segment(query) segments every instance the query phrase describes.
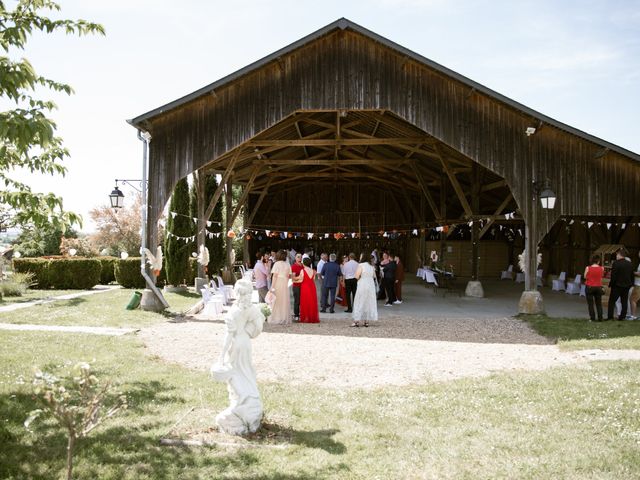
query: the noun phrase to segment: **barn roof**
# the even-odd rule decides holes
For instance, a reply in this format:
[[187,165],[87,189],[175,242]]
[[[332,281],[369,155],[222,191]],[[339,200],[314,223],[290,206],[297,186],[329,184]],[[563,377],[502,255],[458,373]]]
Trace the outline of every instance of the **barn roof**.
[[603,156],[607,151],[616,152],[639,162],[640,155],[563,123],[545,115],[497,92],[400,45],[345,18],[341,18],[271,54],[237,71],[182,97],[127,121],[138,129],[145,130],[145,122],[184,105],[222,87],[226,86],[298,49],[315,41],[337,30],[350,30],[399,53],[469,87],[474,91],[482,94],[525,114],[530,116],[539,121],[541,125],[549,125],[589,141],[604,148]]

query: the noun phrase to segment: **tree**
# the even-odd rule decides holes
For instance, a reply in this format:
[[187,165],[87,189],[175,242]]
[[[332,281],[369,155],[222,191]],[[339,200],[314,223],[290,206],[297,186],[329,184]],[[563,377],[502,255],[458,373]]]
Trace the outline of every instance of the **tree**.
[[[225,260],[224,246],[225,240],[225,234],[222,227],[222,219],[223,206],[220,200],[216,206],[211,216],[208,220],[212,224],[206,226],[205,246],[209,249],[210,261],[208,265],[208,271],[209,275],[214,275],[224,266]],[[205,210],[218,187],[215,175],[207,175],[205,178]],[[196,183],[195,179],[191,187],[190,200],[190,215],[194,218],[198,218],[198,201]],[[218,236],[213,235],[213,239],[209,233],[213,234],[218,233]]]
[[165,263],[166,275],[168,283],[175,286],[183,284],[189,273],[189,258],[193,248],[193,242],[192,238],[195,234],[194,222],[190,215],[189,186],[186,177],[178,181],[171,198],[165,238]]
[[14,249],[18,251],[25,257],[36,257],[46,255],[59,255],[61,242],[63,236],[70,238],[77,238],[77,233],[72,229],[66,229],[64,233],[60,225],[46,225],[39,227],[33,225],[25,226],[17,238],[14,243]]
[[112,255],[119,256],[120,252],[124,251],[131,255],[139,255],[141,243],[141,218],[142,198],[141,194],[137,194],[132,205],[127,206],[117,211],[109,206],[105,205],[92,209],[89,214],[91,218],[96,224],[96,232],[90,236],[92,242],[98,250],[102,252],[106,249],[108,254]]
[[14,210],[13,225],[32,224],[36,229],[50,224],[63,230],[68,226],[81,223],[81,217],[73,213],[64,211],[62,199],[51,193],[36,193],[26,184],[11,177],[10,173],[15,169],[52,175],[65,175],[66,169],[61,162],[70,155],[61,138],[55,135],[57,126],[47,115],[57,107],[52,101],[42,100],[34,96],[36,90],[44,89],[70,94],[74,91],[70,86],[39,75],[26,58],[13,59],[9,56],[24,51],[28,38],[36,31],[50,33],[60,30],[68,34],[105,33],[102,26],[82,20],[53,19],[42,14],[61,10],[56,2],[45,0],[19,0],[12,10],[7,9],[4,1],[0,0],[0,48],[6,55],[0,56],[0,101],[13,107],[0,113],[0,206]]

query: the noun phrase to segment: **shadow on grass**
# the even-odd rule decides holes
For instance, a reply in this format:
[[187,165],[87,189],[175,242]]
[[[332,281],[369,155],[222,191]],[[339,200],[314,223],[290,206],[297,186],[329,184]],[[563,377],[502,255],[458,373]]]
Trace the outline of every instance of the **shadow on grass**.
[[[252,451],[231,451],[205,447],[163,447],[159,445],[159,432],[168,427],[168,420],[161,416],[155,417],[148,412],[166,404],[184,403],[185,399],[161,382],[155,382],[128,384],[127,393],[131,408],[121,416],[127,416],[125,425],[109,426],[109,420],[87,438],[79,440],[74,459],[74,478],[149,478],[158,479],[243,478],[295,480],[313,478],[333,478],[338,471],[349,469],[344,464],[290,473],[254,473],[260,469],[260,453]],[[33,433],[27,431],[22,424],[30,412],[39,406],[31,394],[17,392],[0,395],[0,411],[4,420],[0,423],[0,478],[22,478],[45,479],[62,477],[66,469],[66,432],[50,420],[40,420],[32,424]],[[319,448],[331,453],[343,453],[347,448],[330,438],[337,432],[333,430],[303,432],[284,429],[281,434],[290,436],[294,443],[313,448]],[[265,472],[271,471],[275,465],[270,463],[263,468]],[[110,421],[115,422],[120,416]]]
[[311,431],[305,431],[297,430],[266,421],[264,421],[257,432],[246,437],[251,442],[267,444],[284,442],[303,446],[309,448],[320,449],[334,455],[340,455],[346,453],[346,448],[344,444],[331,438],[340,431],[336,429],[327,429]]
[[558,340],[588,340],[608,338],[640,337],[640,322],[628,321],[617,321],[589,322],[584,319],[562,318],[552,318],[541,315],[522,315],[521,319],[528,322],[538,333],[546,337]]

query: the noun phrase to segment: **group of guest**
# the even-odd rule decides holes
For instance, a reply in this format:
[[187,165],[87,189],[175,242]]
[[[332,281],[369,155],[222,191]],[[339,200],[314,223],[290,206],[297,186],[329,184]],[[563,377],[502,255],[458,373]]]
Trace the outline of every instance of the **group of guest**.
[[[402,303],[402,282],[404,278],[404,270],[399,258],[384,252],[379,263],[376,249],[370,256],[362,254],[358,263],[355,253],[351,253],[339,263],[336,254],[322,253],[315,270],[309,252],[302,254],[294,251],[293,264],[289,262],[291,252],[281,250],[277,252],[258,252],[256,263],[253,270],[260,303],[271,303],[272,312],[268,323],[287,324],[292,320],[304,323],[319,323],[319,313],[335,313],[336,300],[342,301],[347,308],[344,312],[352,314],[352,326],[357,327],[362,323],[366,327],[369,321],[377,320],[377,299],[386,299],[386,306]],[[318,309],[318,297],[315,279],[320,281],[320,309]],[[291,309],[289,288],[290,282],[293,296],[293,313]]]
[[[612,264],[609,284],[610,292],[607,307],[607,315],[606,320],[613,320],[616,302],[620,299],[621,307],[617,320],[637,320],[637,305],[640,300],[640,264],[635,272],[625,249],[621,248],[616,251],[616,259]],[[585,291],[589,314],[591,321],[603,321],[602,297],[603,293],[602,280],[604,273],[604,269],[601,265],[601,258],[598,254],[591,257],[591,264],[585,268]],[[627,307],[630,302],[631,312],[627,316]]]

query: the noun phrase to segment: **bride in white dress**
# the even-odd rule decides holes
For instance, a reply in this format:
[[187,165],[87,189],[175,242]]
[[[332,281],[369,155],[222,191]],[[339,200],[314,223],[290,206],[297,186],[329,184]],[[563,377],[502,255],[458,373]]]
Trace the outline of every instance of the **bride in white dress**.
[[368,327],[368,321],[378,321],[377,303],[377,299],[376,295],[377,289],[375,277],[375,270],[372,264],[375,260],[373,256],[369,258],[369,262],[364,262],[364,255],[362,255],[355,276],[358,279],[356,292],[354,300],[352,317],[353,319],[352,327],[359,327],[362,320],[365,327]]

